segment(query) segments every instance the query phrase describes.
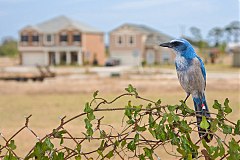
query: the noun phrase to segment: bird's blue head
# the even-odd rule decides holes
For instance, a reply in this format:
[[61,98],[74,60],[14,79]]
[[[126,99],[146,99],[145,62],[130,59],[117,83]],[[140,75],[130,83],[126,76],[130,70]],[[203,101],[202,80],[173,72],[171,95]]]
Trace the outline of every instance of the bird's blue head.
[[175,39],[169,42],[160,44],[161,47],[166,47],[174,49],[176,52],[176,53],[184,56],[184,55],[188,56],[187,55],[195,53],[193,48],[192,46],[187,40],[183,39]]

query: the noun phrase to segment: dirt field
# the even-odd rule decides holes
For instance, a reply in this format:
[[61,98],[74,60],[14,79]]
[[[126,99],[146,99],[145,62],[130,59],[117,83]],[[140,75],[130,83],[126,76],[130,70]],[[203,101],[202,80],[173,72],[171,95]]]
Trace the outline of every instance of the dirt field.
[[[58,77],[54,79],[49,79],[43,82],[6,82],[0,81],[0,132],[4,134],[5,138],[9,136],[24,124],[24,116],[33,115],[30,122],[30,127],[41,137],[48,133],[59,124],[59,117],[64,115],[70,117],[82,112],[85,102],[90,100],[94,91],[99,90],[101,96],[106,98],[111,99],[124,92],[124,87],[125,89],[129,83],[136,87],[140,95],[153,100],[161,99],[163,104],[178,104],[180,100],[185,98],[185,94],[180,86],[173,69],[173,72],[162,74],[150,74],[138,75],[140,74],[125,75],[120,78],[119,77],[111,78],[101,78],[95,74],[83,75],[75,75]],[[230,98],[230,105],[234,111],[230,119],[235,121],[235,120],[239,119],[240,103],[240,78],[238,72],[221,74],[221,73],[208,73],[206,97],[211,110],[214,99],[218,99],[222,104],[225,98]],[[34,137],[27,133],[21,133],[17,139],[17,146],[19,146],[18,152],[24,153],[37,141]],[[122,116],[115,112],[110,114],[105,122],[120,126]],[[83,122],[79,121],[75,122],[68,126],[72,131],[77,133],[84,129]],[[113,107],[124,107],[128,99],[124,99],[117,102]],[[191,98],[187,103],[192,106]],[[158,152],[164,154],[163,149]],[[116,117],[120,117],[120,119],[116,121]]]

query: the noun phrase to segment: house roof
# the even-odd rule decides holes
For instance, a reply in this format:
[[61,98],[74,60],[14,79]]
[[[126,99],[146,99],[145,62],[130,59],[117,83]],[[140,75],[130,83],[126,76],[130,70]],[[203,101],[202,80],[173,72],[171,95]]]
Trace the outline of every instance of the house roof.
[[55,33],[60,31],[69,27],[75,28],[83,32],[98,33],[103,33],[103,32],[93,27],[77,21],[69,18],[65,16],[60,16],[56,17],[46,21],[33,26],[28,26],[23,29],[25,29],[30,27],[40,32],[45,33]]
[[161,32],[148,26],[140,24],[136,24],[126,23],[122,25],[111,31],[112,32],[116,31],[121,28],[128,27],[133,29],[137,31],[147,35],[147,40],[146,38],[145,44],[150,45],[156,45],[158,43],[165,42],[169,41],[173,39],[174,38]]

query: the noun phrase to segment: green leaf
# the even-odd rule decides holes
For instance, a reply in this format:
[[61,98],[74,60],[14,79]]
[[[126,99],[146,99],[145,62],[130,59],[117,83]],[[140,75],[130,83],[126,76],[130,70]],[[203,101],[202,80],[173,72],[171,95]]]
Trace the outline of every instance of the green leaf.
[[229,106],[229,102],[228,98],[226,98],[224,103],[225,109],[224,107],[224,112],[228,114],[232,112],[232,110]]
[[136,145],[134,140],[133,140],[129,142],[127,146],[128,149],[132,151],[134,151],[136,149]]
[[9,154],[4,156],[4,159],[2,160],[18,160],[18,158],[13,155],[12,152],[9,152]]
[[187,160],[192,160],[192,154],[188,154]]
[[93,98],[95,99],[99,92],[98,90],[93,93]]
[[210,131],[214,133],[215,132],[217,131],[218,127],[217,128],[218,120],[216,119],[215,118],[212,122],[211,120]]
[[228,125],[224,124],[220,127],[223,129],[223,133],[226,134],[231,134],[232,132],[232,127]]
[[139,141],[139,135],[140,134],[136,133],[134,139],[134,141],[135,143]]
[[208,152],[210,155],[211,153],[211,152],[210,148],[207,144],[204,138],[202,141],[202,143],[203,145]]
[[135,88],[130,84],[127,86],[129,87],[124,89],[129,93],[135,93],[133,94],[138,95],[137,90],[136,92],[136,88]]
[[85,105],[84,111],[85,113],[89,113],[93,111],[90,107],[89,103],[88,101]]
[[89,112],[91,113],[87,113],[87,118],[91,121],[95,119],[95,114],[94,116],[93,112]]
[[106,158],[110,159],[110,158],[114,156],[113,152],[114,154],[114,150],[112,150],[109,152],[108,153],[106,156]]
[[78,153],[79,155],[81,151],[81,144],[77,144],[76,149],[76,150]]
[[170,112],[175,111],[178,106],[174,105],[176,106],[170,106],[170,105],[167,107]]
[[143,149],[145,153],[145,156],[149,158],[151,160],[153,160],[152,153],[153,155],[153,150],[146,147],[144,148]]
[[180,124],[179,128],[182,133],[188,133],[192,131],[192,128],[188,125],[186,120],[184,120],[180,122]]
[[219,150],[218,156],[221,157],[225,154],[225,149],[221,141],[222,140],[218,138],[217,140],[218,144]]
[[168,114],[167,118],[168,117],[168,119],[167,119],[169,124],[173,124],[173,120],[174,122],[172,114]]
[[156,104],[158,107],[161,103],[161,99],[158,99],[156,103]]
[[103,155],[103,151],[98,149],[97,152],[101,157],[105,157]]
[[75,156],[75,160],[81,160],[81,156],[79,155],[77,156]]
[[16,144],[15,146],[14,140],[11,140],[9,144],[8,143],[8,147],[12,150],[15,150],[16,148]]
[[121,147],[123,148],[126,144],[127,143],[125,139],[121,142]]
[[142,154],[138,156],[139,160],[146,160],[144,155]]
[[54,147],[55,146],[51,143],[50,138],[46,138],[44,142],[51,151]]
[[180,148],[177,148],[177,152],[178,152],[183,156],[181,157],[186,157],[186,152]]
[[203,129],[207,130],[208,129],[210,125],[209,125],[208,121],[207,121],[205,116],[202,116],[202,120],[200,124],[200,127]]
[[88,129],[92,127],[92,125],[89,119],[85,118],[84,120],[85,124],[85,128]]
[[101,130],[100,133],[100,138],[102,139],[106,138],[107,135],[105,131],[103,130]]
[[156,138],[156,134],[155,130],[154,130],[151,128],[148,129],[150,133],[151,133],[154,138]]
[[149,127],[152,128],[154,127],[155,123],[154,119],[152,115],[153,114],[149,114],[149,118],[148,123],[149,121]]
[[64,153],[63,152],[59,152],[57,156],[57,160],[64,160]]
[[146,127],[144,126],[141,127],[137,125],[136,130],[136,131],[143,132],[146,130]]
[[214,100],[213,108],[219,110],[221,109],[221,104],[219,104],[217,100]]
[[235,124],[234,134],[236,134],[240,135],[240,120],[238,120],[236,126]]
[[240,159],[240,145],[236,142],[234,138],[233,137],[229,143],[229,151],[228,149],[229,156],[226,158],[229,160],[233,160]]

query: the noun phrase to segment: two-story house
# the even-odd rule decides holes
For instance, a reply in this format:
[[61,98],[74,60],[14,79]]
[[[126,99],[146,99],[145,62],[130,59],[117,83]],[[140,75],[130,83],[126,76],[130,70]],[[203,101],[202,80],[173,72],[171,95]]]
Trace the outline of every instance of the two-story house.
[[123,24],[110,32],[109,39],[109,47],[110,57],[114,59],[119,60],[121,65],[138,65],[143,62],[150,64],[173,63],[174,59],[174,54],[171,50],[157,46],[161,43],[169,41],[173,38],[147,26],[143,25],[129,24]]
[[64,16],[60,16],[36,25],[27,26],[21,29],[19,33],[20,37],[18,48],[20,52],[21,62],[22,65],[30,66],[39,65],[66,65],[75,64],[82,65],[85,63],[104,65],[105,61],[105,54],[104,33],[95,28],[71,19]]

